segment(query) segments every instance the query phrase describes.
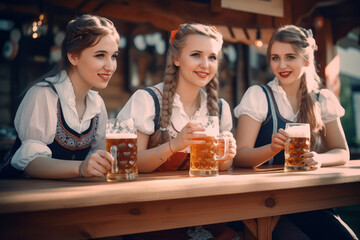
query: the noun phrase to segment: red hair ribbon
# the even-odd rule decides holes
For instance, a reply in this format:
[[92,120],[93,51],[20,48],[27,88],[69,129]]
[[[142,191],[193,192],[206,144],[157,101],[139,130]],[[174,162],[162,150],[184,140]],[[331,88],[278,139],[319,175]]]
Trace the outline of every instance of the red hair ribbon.
[[177,30],[175,30],[171,31],[171,35],[170,38],[171,44],[172,44],[175,38],[175,36],[179,30],[180,26],[179,26]]
[[217,28],[213,25],[213,26],[210,27],[216,32],[219,32]]

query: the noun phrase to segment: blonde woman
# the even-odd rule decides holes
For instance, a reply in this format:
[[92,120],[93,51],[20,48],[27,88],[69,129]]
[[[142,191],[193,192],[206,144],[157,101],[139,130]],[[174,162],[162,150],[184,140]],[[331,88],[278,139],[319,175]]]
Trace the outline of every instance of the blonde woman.
[[[191,117],[196,115],[205,116],[219,116],[220,124],[220,131],[227,136],[230,146],[225,158],[219,165],[220,170],[226,170],[232,166],[232,160],[235,155],[236,143],[230,131],[232,127],[232,120],[231,111],[227,102],[223,99],[218,100],[218,90],[219,82],[217,74],[221,49],[223,41],[222,36],[215,27],[199,24],[182,24],[179,28],[171,33],[171,43],[167,54],[166,65],[163,82],[149,88],[136,91],[118,115],[118,118],[123,119],[134,117],[138,131],[138,167],[140,172],[169,171],[189,169],[189,152],[188,148],[190,144],[197,144],[201,140],[193,140],[198,134],[193,132],[205,130],[190,121]],[[218,239],[234,239],[238,236],[235,231],[223,224],[168,230],[123,237],[127,239],[191,239],[205,239],[222,236]]]
[[235,140],[230,132],[232,128],[232,121],[231,112],[228,104],[224,99],[218,100],[218,90],[219,82],[217,74],[220,55],[223,41],[222,36],[215,27],[198,24],[182,24],[178,30],[172,32],[171,44],[168,51],[163,82],[149,88],[136,91],[118,115],[118,118],[123,119],[130,117],[134,117],[138,131],[138,166],[140,172],[151,172],[155,170],[177,170],[189,168],[189,162],[188,145],[199,143],[199,140],[192,140],[197,135],[193,132],[204,130],[189,121],[193,115],[207,116],[220,116],[220,131],[227,135],[230,142],[230,147],[225,159],[220,162],[220,170],[225,170],[232,166],[232,160],[235,155]]
[[[304,159],[303,164],[314,170],[320,167],[343,165],[349,161],[349,150],[340,120],[344,114],[344,110],[335,95],[328,90],[323,88],[315,69],[314,52],[317,48],[315,41],[310,30],[306,30],[293,25],[289,25],[280,28],[274,33],[269,43],[267,54],[267,59],[275,76],[274,80],[263,86],[253,86],[248,89],[240,103],[234,110],[235,116],[239,119],[236,132],[237,152],[234,162],[235,167],[254,167],[264,164],[284,164],[284,151],[285,142],[288,136],[284,130],[286,122],[292,122],[309,123],[311,130],[311,152],[303,155]],[[273,239],[356,239],[355,235],[331,209],[311,212],[289,215],[281,218],[273,234]]]

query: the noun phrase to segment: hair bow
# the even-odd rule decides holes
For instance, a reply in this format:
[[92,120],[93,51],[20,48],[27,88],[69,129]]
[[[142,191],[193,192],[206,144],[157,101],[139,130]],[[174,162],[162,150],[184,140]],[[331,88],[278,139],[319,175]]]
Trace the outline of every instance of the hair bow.
[[307,29],[306,32],[308,36],[309,37],[313,37],[313,33],[311,29]]
[[175,36],[178,32],[180,28],[180,25],[177,30],[175,30],[171,31],[170,41],[171,43],[172,44],[175,38]]
[[307,29],[300,27],[298,28],[304,33],[307,38],[312,37],[313,37],[313,33],[311,29]]
[[216,32],[219,32],[217,28],[213,25],[213,26],[210,27]]

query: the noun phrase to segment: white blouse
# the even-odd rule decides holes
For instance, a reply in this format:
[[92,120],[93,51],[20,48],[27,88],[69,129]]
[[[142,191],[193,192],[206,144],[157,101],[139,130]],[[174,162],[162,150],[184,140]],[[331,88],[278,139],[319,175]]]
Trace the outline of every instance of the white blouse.
[[38,157],[51,157],[53,152],[46,146],[54,141],[57,122],[57,103],[59,98],[65,120],[68,126],[76,132],[81,133],[89,128],[92,119],[96,114],[100,113],[99,118],[99,123],[94,142],[89,153],[90,154],[99,149],[105,150],[105,127],[107,119],[107,112],[103,100],[96,91],[90,90],[86,96],[86,109],[81,120],[79,120],[75,105],[75,93],[71,81],[64,70],[53,77],[45,78],[49,81],[53,83],[58,95],[49,87],[42,87],[49,84],[41,82],[29,89],[21,103],[17,111],[14,122],[15,128],[22,143],[21,147],[15,153],[11,161],[12,166],[19,170],[23,171],[30,162]]
[[[150,135],[154,132],[155,107],[153,98],[147,91],[141,90],[137,90],[121,110],[117,116],[118,119],[123,120],[131,117],[135,119],[135,124],[137,129],[145,134]],[[171,123],[168,127],[168,133],[174,138],[190,120],[190,117],[185,113],[184,108],[179,95],[175,92],[171,119]],[[222,103],[222,110],[220,128],[220,132],[227,131],[231,131],[232,127],[232,117],[229,105],[224,99],[221,99]],[[201,102],[200,107],[194,115],[207,116],[207,93],[202,89],[200,90]],[[162,92],[163,90],[163,83],[160,83],[154,86]]]
[[[239,104],[235,107],[234,112],[235,117],[238,118],[242,115],[247,115],[259,122],[263,122],[266,118],[268,110],[268,105],[265,93],[260,86],[254,85],[249,88],[245,93]],[[320,104],[322,121],[326,124],[327,123],[335,120],[345,114],[345,111],[334,94],[330,90],[326,89],[321,89],[318,101]],[[294,113],[292,109],[289,101],[283,88],[280,86],[277,78],[274,78],[274,80],[269,82],[268,84],[271,88],[273,92],[275,100],[278,106],[279,111],[282,117],[290,121],[296,122],[298,112]]]

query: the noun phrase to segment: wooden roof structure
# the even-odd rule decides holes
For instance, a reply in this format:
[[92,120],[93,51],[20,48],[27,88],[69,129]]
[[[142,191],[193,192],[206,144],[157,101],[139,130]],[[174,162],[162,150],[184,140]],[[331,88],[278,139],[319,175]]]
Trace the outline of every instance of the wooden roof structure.
[[169,31],[177,28],[179,24],[186,22],[201,22],[218,26],[223,34],[225,40],[233,42],[242,42],[253,45],[257,29],[261,29],[263,41],[267,42],[274,29],[284,24],[294,24],[308,28],[321,27],[322,21],[329,20],[332,31],[332,38],[334,43],[356,27],[360,27],[360,16],[357,12],[360,8],[360,1],[356,0],[244,0],[40,0],[36,1],[16,0],[5,0],[0,6],[0,11],[12,12],[39,13],[47,8],[51,8],[55,11],[66,9],[75,13],[92,13],[134,23],[149,23],[158,28]]

